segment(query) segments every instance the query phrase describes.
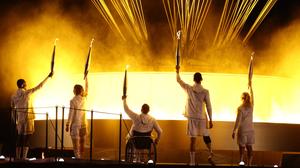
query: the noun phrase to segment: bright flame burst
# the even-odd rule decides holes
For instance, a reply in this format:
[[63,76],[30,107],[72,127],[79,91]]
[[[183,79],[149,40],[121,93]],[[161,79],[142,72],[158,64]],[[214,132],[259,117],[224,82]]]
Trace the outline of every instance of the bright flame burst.
[[[186,97],[185,93],[177,83],[176,80],[175,72],[130,72],[128,75],[128,103],[130,108],[137,112],[140,112],[140,108],[143,103],[148,103],[150,106],[150,114],[161,120],[185,120],[182,115],[185,105]],[[300,89],[294,79],[268,76],[261,76],[255,75],[253,79],[254,97],[255,102],[254,117],[254,122],[296,123],[300,123],[297,102],[297,98],[300,94]],[[236,116],[236,109],[241,102],[240,98],[242,92],[247,91],[247,74],[230,74],[208,73],[203,73],[203,84],[205,88],[209,89],[212,104],[214,121],[234,121]],[[118,118],[120,113],[127,117],[124,112],[121,99],[124,72],[107,72],[105,73],[93,73],[89,74],[89,85],[88,108],[93,110],[117,114],[118,115],[96,114],[93,117],[98,119],[103,118],[107,119]],[[75,83],[83,84],[82,75],[75,75],[67,77],[55,75],[44,87],[41,91],[37,92],[34,101],[35,112],[40,113],[49,113],[50,118],[54,119],[55,115],[55,110],[54,106],[66,106],[65,118],[68,114],[69,101],[73,96],[72,90]],[[192,84],[192,72],[181,73],[182,79],[188,83]],[[45,119],[44,115],[37,115],[37,119]],[[59,118],[61,118],[61,110],[59,110]],[[52,107],[50,108],[37,108],[39,107]]]

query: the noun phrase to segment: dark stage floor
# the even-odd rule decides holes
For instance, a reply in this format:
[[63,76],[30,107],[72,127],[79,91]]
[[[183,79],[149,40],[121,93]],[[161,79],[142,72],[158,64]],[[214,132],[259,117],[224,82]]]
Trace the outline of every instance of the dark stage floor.
[[[119,161],[117,158],[113,159],[106,159],[102,157],[98,157],[94,155],[92,160],[88,157],[80,160],[76,159],[72,159],[73,155],[73,151],[71,149],[67,150],[59,151],[61,150],[56,151],[53,149],[49,149],[42,155],[40,154],[44,151],[42,148],[30,149],[28,157],[35,158],[34,160],[14,160],[13,156],[11,159],[7,158],[0,160],[0,168],[43,168],[48,167],[57,168],[55,167],[64,168],[79,168],[83,167],[94,168],[118,168],[153,167],[153,165],[137,164],[128,163],[123,161]],[[300,168],[300,152],[286,152],[264,151],[255,151],[254,154],[253,166],[251,166],[255,168],[268,167],[273,167],[277,165],[284,168]],[[238,166],[238,151],[231,151],[215,150],[213,159],[215,164],[215,166],[210,165],[207,160],[207,156],[205,155],[205,151],[199,151],[199,155],[197,155],[196,161],[198,165],[193,167],[217,167],[221,168],[223,167],[227,168],[232,167],[246,167],[244,166]],[[172,160],[169,162],[158,159],[158,161],[155,167],[160,168],[180,168],[191,167],[187,163],[188,159],[183,160]],[[41,156],[45,156],[45,159],[41,159]],[[125,158],[122,154],[121,159]],[[63,161],[58,160],[62,157]],[[173,155],[168,155],[171,157]]]
[[[189,166],[185,163],[157,163],[156,166],[152,165],[136,164],[131,164],[123,162],[119,163],[118,161],[112,161],[92,160],[94,161],[86,160],[74,160],[70,158],[64,158],[64,162],[55,161],[55,158],[37,159],[38,160],[28,161],[15,161],[11,160],[10,162],[8,158],[0,161],[0,167],[7,168],[43,168],[48,167],[57,168],[55,167],[64,168],[80,168],[82,167],[89,168],[133,168],[138,167],[136,168],[141,168],[145,167],[146,168],[150,167],[163,168],[175,168],[196,167],[201,167],[199,168],[210,167],[226,168],[233,167],[245,167],[243,166],[224,164],[217,164],[214,166],[207,164],[200,164],[196,166]],[[257,168],[266,167],[275,167],[272,165],[261,165],[259,166],[255,165],[251,167]]]

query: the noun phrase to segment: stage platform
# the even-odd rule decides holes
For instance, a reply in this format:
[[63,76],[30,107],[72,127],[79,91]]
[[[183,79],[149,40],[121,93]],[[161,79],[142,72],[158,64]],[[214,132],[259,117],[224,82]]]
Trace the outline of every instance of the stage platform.
[[[49,149],[45,152],[42,148],[30,149],[28,157],[37,159],[33,160],[16,160],[12,157],[10,161],[8,157],[4,160],[0,160],[0,168],[6,168],[11,167],[15,168],[32,167],[41,168],[50,167],[69,168],[94,167],[103,168],[107,168],[148,167],[154,167],[150,165],[126,163],[122,160],[119,163],[118,157],[112,158],[106,157],[102,157],[95,155],[99,152],[95,152],[92,160],[87,155],[84,159],[78,160],[71,158],[74,157],[73,152],[71,149],[61,151],[61,150],[56,151],[53,149]],[[254,151],[254,158],[252,167],[256,168],[265,167],[273,167],[276,165],[289,168],[293,167],[298,168],[300,167],[300,152],[282,152],[260,151]],[[198,163],[196,167],[227,167],[225,168],[234,167],[244,167],[238,165],[238,157],[239,159],[238,151],[231,151],[215,150],[213,159],[216,166],[212,166],[207,159],[207,155],[205,151],[198,151],[196,162]],[[173,154],[169,155],[169,161],[164,161],[168,159],[162,159],[159,157],[157,163],[155,167],[160,168],[177,168],[194,167],[192,166],[187,166],[188,158],[182,159],[171,159]],[[58,158],[63,158],[62,163]],[[121,159],[124,159],[124,155],[121,155]],[[41,159],[41,155],[45,157],[45,159]],[[184,153],[182,153],[182,157],[184,157]]]
[[[48,167],[55,168],[88,168],[142,168],[154,168],[152,167],[161,168],[185,168],[196,167],[203,168],[207,167],[228,168],[235,168],[246,167],[244,166],[235,165],[227,164],[217,164],[213,166],[209,164],[199,164],[195,166],[190,166],[186,164],[188,163],[157,163],[155,166],[150,164],[151,165],[141,164],[132,164],[124,162],[114,161],[101,161],[103,160],[98,161],[92,160],[94,161],[86,160],[74,160],[70,158],[64,158],[64,161],[62,162],[57,161],[55,158],[48,158],[44,159],[39,159],[31,161],[25,160],[27,161],[12,161],[14,160],[9,161],[9,159],[4,160],[0,161],[0,167],[3,168],[44,168]],[[253,165],[252,168],[257,168],[274,167],[274,165]]]

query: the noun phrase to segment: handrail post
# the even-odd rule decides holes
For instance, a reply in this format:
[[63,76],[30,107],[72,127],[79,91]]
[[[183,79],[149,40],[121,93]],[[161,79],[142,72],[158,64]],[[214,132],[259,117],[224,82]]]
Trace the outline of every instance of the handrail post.
[[57,144],[58,130],[58,106],[56,106],[56,110],[55,125],[55,163],[57,160],[57,152],[58,152],[57,148]]
[[90,125],[91,123],[90,130],[90,160],[92,160],[92,154],[93,148],[92,150],[93,146],[93,110],[91,110],[91,120]]
[[65,108],[63,105],[62,110],[62,124],[61,128],[62,126],[61,133],[61,154],[63,158],[64,143],[64,112]]
[[120,114],[119,127],[119,165],[121,162],[121,148],[122,142],[121,144],[122,136],[122,113]]
[[46,116],[46,132],[45,130],[46,134],[45,138],[46,136],[45,143],[45,153],[49,152],[48,151],[48,128],[49,130],[48,125],[49,115],[47,111]]

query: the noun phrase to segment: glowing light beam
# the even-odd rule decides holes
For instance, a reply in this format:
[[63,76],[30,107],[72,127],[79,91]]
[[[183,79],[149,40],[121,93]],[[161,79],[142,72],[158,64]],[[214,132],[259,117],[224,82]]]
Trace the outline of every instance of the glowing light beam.
[[[102,0],[91,0],[100,13],[104,18],[107,23],[109,24],[110,28],[119,34],[120,34],[123,39],[126,40],[124,34],[128,34],[136,43],[143,43],[143,42],[148,40],[148,35],[145,18],[144,17],[142,2],[139,0],[112,0],[108,1]],[[124,25],[125,29],[124,30],[120,28],[120,25]],[[121,22],[117,22],[117,17],[121,18]],[[111,11],[115,11],[116,13],[114,16]],[[107,5],[107,3],[109,3],[112,5]]]
[[[128,102],[135,112],[139,112],[140,108],[143,103],[148,103],[151,109],[150,114],[161,120],[185,120],[182,114],[185,106],[186,98],[185,94],[176,82],[175,72],[131,72],[128,82],[130,86],[127,91],[129,96]],[[298,97],[300,96],[300,88],[297,81],[287,78],[255,75],[253,78],[253,86],[256,102],[254,112],[254,122],[280,123],[299,123]],[[210,90],[210,94],[213,112],[213,117],[215,121],[234,121],[236,116],[236,109],[241,102],[240,97],[243,91],[247,91],[246,87],[248,80],[248,74],[231,74],[209,73],[202,73],[204,79],[202,84]],[[107,72],[105,73],[90,73],[89,78],[91,82],[89,83],[88,110],[107,112],[115,114],[122,113],[126,119],[121,100],[123,85],[124,72]],[[83,83],[82,79],[82,75],[65,76],[57,74],[43,89],[38,92],[33,100],[36,113],[49,113],[49,118],[54,120],[55,114],[55,105],[64,106],[68,109],[70,100],[73,96],[72,90],[74,83]],[[118,119],[118,115],[101,114],[95,113],[94,118],[99,119],[107,119],[111,118]],[[193,72],[182,72],[182,79],[192,84]],[[44,115],[36,115],[38,119],[44,119]],[[54,107],[52,108],[37,108],[39,107]],[[68,110],[65,110],[66,119]],[[60,85],[63,81],[64,85]],[[88,112],[87,117],[90,117]]]

